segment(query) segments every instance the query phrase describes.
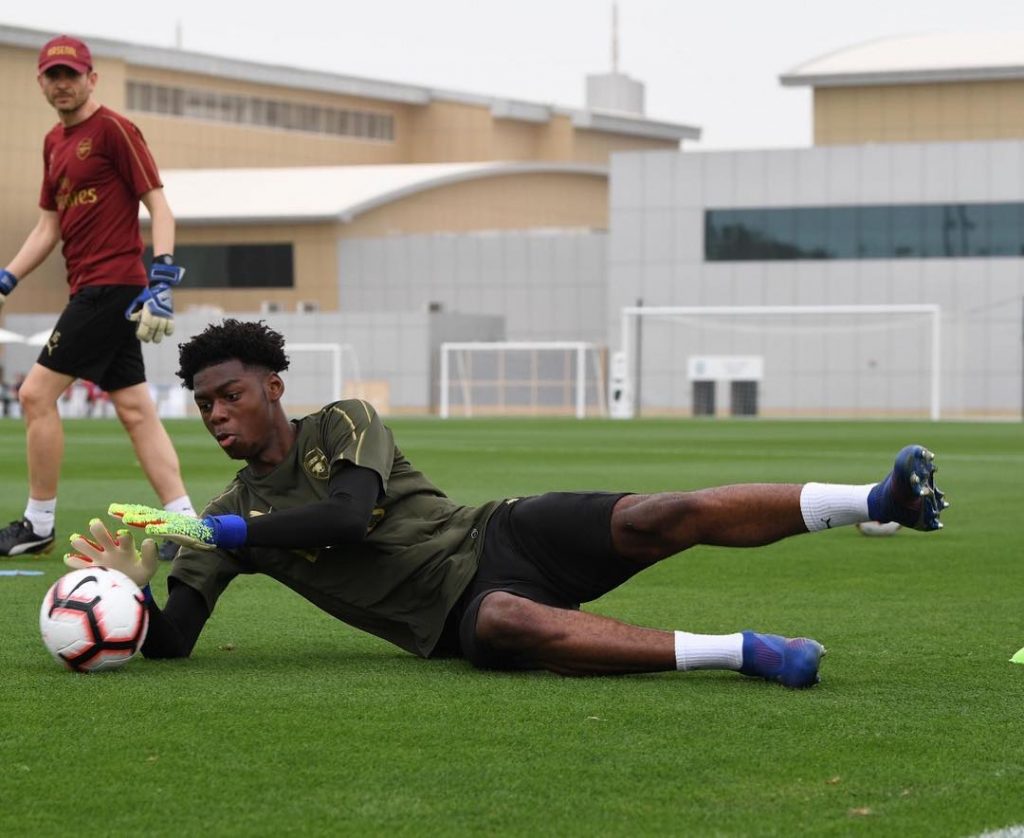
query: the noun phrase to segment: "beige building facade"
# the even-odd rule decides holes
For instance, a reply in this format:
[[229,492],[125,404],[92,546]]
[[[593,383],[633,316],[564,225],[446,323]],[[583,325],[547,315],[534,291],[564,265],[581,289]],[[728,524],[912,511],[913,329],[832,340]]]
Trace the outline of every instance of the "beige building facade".
[[868,143],[995,140],[1024,138],[1024,34],[1008,33],[945,33],[883,39],[856,45],[810,60],[780,77],[783,85],[813,88],[813,141],[815,145],[859,145]]
[[[171,207],[178,219],[178,246],[237,248],[260,242],[291,245],[291,284],[273,289],[283,306],[312,299],[323,311],[345,306],[336,274],[338,241],[347,237],[555,227],[605,229],[607,225],[607,163],[615,151],[677,149],[682,140],[699,138],[698,128],[649,120],[640,115],[568,108],[254,63],[83,36],[91,48],[99,79],[96,100],[130,117],[144,133],[163,174]],[[275,212],[213,224],[199,212],[181,212],[174,191],[176,174],[204,170],[436,165],[500,160],[510,166],[491,175],[441,181],[405,192],[380,191],[389,198],[363,213],[295,221]],[[0,26],[0,69],[6,80],[0,100],[9,128],[0,139],[0,167],[6,188],[0,203],[0,261],[12,257],[37,218],[42,138],[56,120],[35,82],[38,48],[55,33]],[[55,252],[6,305],[9,313],[57,312],[64,306],[67,291],[61,254]],[[201,280],[193,270],[176,296],[179,307],[216,304],[229,311],[247,311],[268,298],[265,290]],[[515,164],[538,164],[547,168],[520,171]],[[217,175],[212,176],[207,193],[215,192]],[[347,196],[339,195],[338,206],[346,206]]]

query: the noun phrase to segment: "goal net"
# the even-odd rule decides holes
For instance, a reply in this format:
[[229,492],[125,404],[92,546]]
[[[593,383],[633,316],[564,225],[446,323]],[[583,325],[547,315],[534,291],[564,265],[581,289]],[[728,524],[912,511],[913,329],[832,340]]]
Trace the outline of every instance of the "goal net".
[[440,347],[440,416],[525,415],[574,415],[578,418],[606,415],[606,404],[603,357],[600,348],[591,343],[570,341],[524,341],[520,342],[445,342]]
[[[289,368],[285,392],[282,402],[287,412],[294,416],[318,410],[322,406],[338,399],[350,397],[362,397],[361,388],[362,378],[357,353],[350,343],[294,343],[288,342],[286,348],[292,362]],[[296,362],[295,356],[300,354],[304,356],[300,362]]]
[[627,418],[638,414],[741,415],[854,418],[863,417],[925,417],[940,418],[940,349],[941,307],[933,304],[814,306],[705,306],[627,307],[622,310],[622,348],[613,361],[612,415]]

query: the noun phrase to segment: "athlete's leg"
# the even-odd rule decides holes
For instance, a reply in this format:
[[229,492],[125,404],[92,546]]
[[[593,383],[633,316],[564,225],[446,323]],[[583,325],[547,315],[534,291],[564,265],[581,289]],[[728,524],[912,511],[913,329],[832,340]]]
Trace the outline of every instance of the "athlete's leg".
[[57,406],[58,398],[74,380],[73,376],[55,372],[39,364],[34,364],[19,390],[19,399],[26,425],[26,458],[29,476],[29,495],[22,518],[13,520],[0,530],[0,556],[23,556],[50,552],[54,543],[57,490],[64,447],[63,427]]
[[547,606],[507,592],[496,591],[487,594],[480,605],[476,620],[476,636],[488,647],[496,652],[510,654],[526,667],[541,668],[572,675],[667,671],[676,669],[673,632],[634,626],[596,614]]
[[187,495],[181,476],[179,460],[170,438],[159,417],[147,384],[141,383],[110,392],[110,396],[118,417],[128,434],[144,472],[163,505]]
[[644,564],[653,563],[698,544],[737,547],[762,546],[792,535],[871,520],[896,521],[903,525],[925,531],[940,529],[939,514],[949,505],[934,483],[934,455],[921,445],[908,445],[898,453],[892,471],[878,484],[851,485],[815,483],[797,484],[742,484],[687,492],[624,496],[613,508],[611,526],[613,547],[620,556]]
[[73,376],[56,372],[37,363],[32,366],[19,391],[18,395],[26,427],[26,454],[28,469],[30,498],[49,499],[56,498],[61,464],[64,450],[64,438],[61,418],[57,406],[59,398],[74,380]]
[[747,631],[715,636],[658,630],[630,625],[601,615],[551,607],[501,590],[485,595],[476,614],[475,637],[491,654],[504,655],[512,665],[524,668],[541,668],[566,675],[607,675],[694,669],[726,669],[796,687],[808,687],[818,682],[818,663],[825,650],[815,641],[802,638],[790,639]]
[[807,532],[800,504],[801,484],[743,484],[687,492],[624,496],[616,503],[611,517],[612,543],[619,556],[646,564],[653,563],[698,544],[739,547],[762,546],[792,535]]

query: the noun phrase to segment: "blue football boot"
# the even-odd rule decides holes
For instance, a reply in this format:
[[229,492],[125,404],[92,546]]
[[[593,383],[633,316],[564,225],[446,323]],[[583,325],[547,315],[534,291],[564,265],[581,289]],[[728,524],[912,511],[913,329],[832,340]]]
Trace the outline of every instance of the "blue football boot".
[[762,634],[752,631],[742,631],[743,641],[742,650],[743,662],[739,673],[752,677],[759,677],[769,681],[774,681],[791,688],[805,688],[817,684],[820,680],[818,673],[819,661],[826,651],[820,643],[808,638],[788,638],[771,634]]
[[881,482],[872,488],[868,497],[868,512],[872,520],[883,522],[893,521],[910,528],[925,531],[941,529],[940,513],[950,505],[944,499],[944,494],[934,484],[934,453],[920,445],[908,445],[897,454],[892,472]]

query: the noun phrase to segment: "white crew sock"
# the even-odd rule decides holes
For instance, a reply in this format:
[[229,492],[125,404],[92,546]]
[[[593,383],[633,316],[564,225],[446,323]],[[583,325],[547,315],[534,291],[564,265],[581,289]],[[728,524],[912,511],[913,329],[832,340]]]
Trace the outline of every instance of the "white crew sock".
[[871,519],[868,513],[868,494],[875,484],[854,485],[813,483],[808,483],[803,486],[800,497],[801,514],[809,532],[813,532],[866,521]]
[[29,497],[23,517],[31,523],[35,535],[44,537],[49,535],[53,532],[55,525],[55,512],[57,501],[56,497],[49,499],[41,500]]
[[196,512],[188,495],[187,494],[170,501],[164,505],[164,509],[167,511],[196,516]]
[[725,635],[706,635],[675,631],[675,653],[677,670],[710,669],[739,670],[742,665],[742,655],[743,637],[741,633]]

